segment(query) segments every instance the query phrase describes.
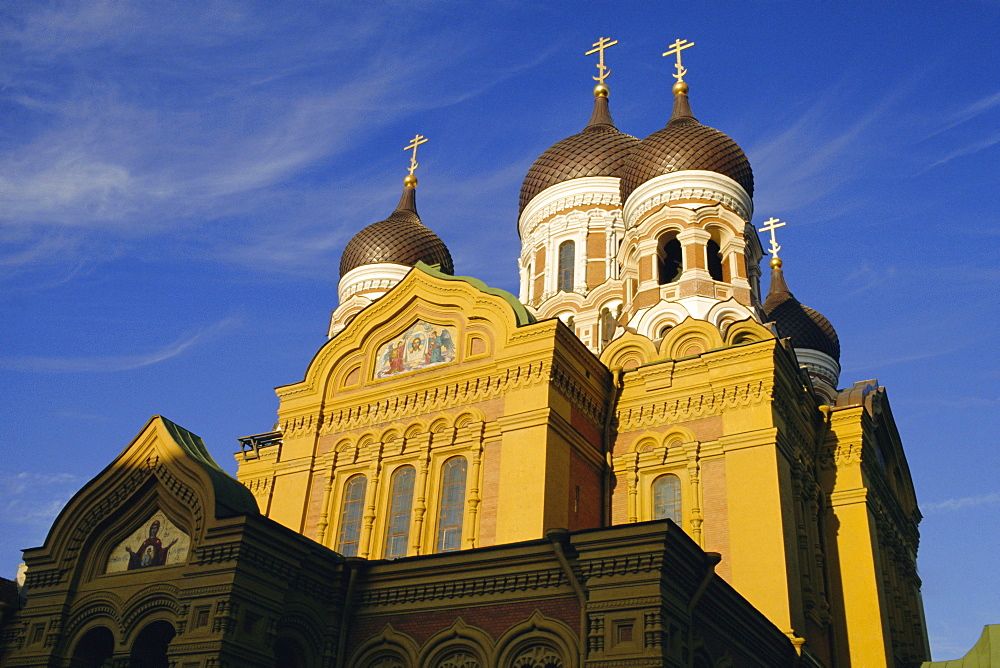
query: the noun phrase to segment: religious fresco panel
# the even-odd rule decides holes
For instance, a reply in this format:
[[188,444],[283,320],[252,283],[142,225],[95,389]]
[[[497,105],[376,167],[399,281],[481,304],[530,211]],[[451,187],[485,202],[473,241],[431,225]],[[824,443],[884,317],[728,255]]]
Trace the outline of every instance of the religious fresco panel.
[[457,334],[457,328],[430,324],[419,319],[401,335],[385,344],[379,350],[375,370],[375,378],[385,378],[396,374],[426,368],[455,360],[455,341]]
[[162,511],[158,510],[138,529],[111,552],[105,573],[113,573],[181,563],[186,560],[190,546],[190,537],[170,521]]

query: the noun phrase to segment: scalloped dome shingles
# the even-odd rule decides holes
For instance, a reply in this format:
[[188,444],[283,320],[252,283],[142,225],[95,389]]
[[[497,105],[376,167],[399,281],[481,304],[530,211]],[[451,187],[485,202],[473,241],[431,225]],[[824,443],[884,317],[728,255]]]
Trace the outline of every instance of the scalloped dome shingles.
[[341,278],[353,269],[368,264],[389,263],[412,266],[419,260],[431,265],[440,265],[441,271],[447,274],[454,274],[453,262],[448,248],[436,234],[422,223],[413,206],[413,188],[404,193],[399,206],[386,220],[374,223],[360,230],[348,243],[341,257],[340,270]]
[[753,175],[749,161],[739,145],[723,132],[701,124],[691,115],[685,95],[683,100],[676,100],[673,118],[665,127],[641,141],[625,162],[621,175],[621,198],[623,203],[632,192],[644,183],[658,176],[682,170],[702,170],[715,172],[730,177],[742,186],[749,196],[753,196]]
[[631,150],[639,144],[639,139],[621,132],[614,126],[607,108],[607,98],[598,98],[595,102],[595,110],[590,122],[584,130],[558,142],[545,151],[531,166],[523,182],[520,194],[520,212],[524,209],[533,197],[548,187],[576,178],[604,176],[619,177],[626,158]]
[[804,348],[823,352],[839,363],[840,351],[839,337],[827,318],[817,311],[800,303],[787,288],[781,268],[777,267],[772,270],[772,279],[768,295],[763,305],[763,309],[769,319],[776,323],[781,336],[789,337],[794,348]]

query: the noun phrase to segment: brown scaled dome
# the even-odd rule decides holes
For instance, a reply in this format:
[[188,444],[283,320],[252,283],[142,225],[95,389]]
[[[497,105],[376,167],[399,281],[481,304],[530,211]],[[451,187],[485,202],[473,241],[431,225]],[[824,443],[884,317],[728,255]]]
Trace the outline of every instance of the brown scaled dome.
[[454,273],[453,263],[449,250],[437,235],[422,223],[415,209],[415,186],[405,186],[398,208],[385,220],[369,225],[357,233],[346,246],[341,258],[340,269],[341,277],[357,267],[369,264],[388,263],[411,266],[420,260],[430,265],[440,265],[440,271],[450,275]]
[[539,193],[549,187],[575,178],[608,176],[619,177],[626,157],[639,142],[637,138],[619,131],[614,125],[609,112],[607,97],[597,97],[593,114],[589,124],[584,130],[553,145],[536,160],[529,170],[523,182],[520,194],[520,212]]
[[701,170],[715,172],[729,177],[742,186],[749,196],[753,196],[753,176],[750,164],[742,149],[725,133],[699,123],[692,114],[687,93],[675,94],[672,118],[665,127],[641,141],[627,159],[621,174],[621,198],[623,203],[632,192],[646,182],[658,176],[684,170]]
[[772,275],[768,295],[763,305],[767,318],[777,324],[779,336],[791,338],[792,347],[815,350],[825,353],[839,363],[840,351],[839,337],[829,320],[817,311],[798,302],[787,287],[781,267],[781,261],[776,258],[772,260]]

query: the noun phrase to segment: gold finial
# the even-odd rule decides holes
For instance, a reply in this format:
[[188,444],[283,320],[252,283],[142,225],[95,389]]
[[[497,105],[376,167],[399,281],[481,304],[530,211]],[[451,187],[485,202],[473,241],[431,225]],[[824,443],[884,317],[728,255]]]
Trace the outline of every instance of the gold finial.
[[429,141],[423,136],[416,134],[410,142],[404,149],[404,151],[413,150],[411,157],[408,176],[404,178],[404,185],[414,187],[418,184],[414,172],[418,166],[416,159],[417,151],[418,146]]
[[609,90],[604,80],[610,75],[611,70],[604,65],[604,51],[606,48],[617,44],[618,40],[609,41],[610,38],[602,37],[592,45],[594,48],[584,54],[591,55],[595,53],[599,53],[599,62],[597,65],[599,72],[598,76],[591,77],[598,82],[594,89],[594,93],[595,97],[607,97]]
[[678,80],[673,87],[673,91],[675,95],[686,93],[689,87],[684,83],[683,78],[687,73],[687,69],[682,66],[681,51],[690,47],[694,46],[694,43],[686,40],[677,39],[670,47],[668,51],[662,54],[663,58],[676,53],[676,62],[675,67],[677,72],[671,76]]
[[766,221],[759,231],[764,232],[770,232],[770,247],[768,250],[772,257],[770,264],[772,268],[780,267],[782,263],[777,254],[781,248],[776,241],[775,230],[780,227],[784,226],[788,223],[779,222],[779,219],[773,217]]

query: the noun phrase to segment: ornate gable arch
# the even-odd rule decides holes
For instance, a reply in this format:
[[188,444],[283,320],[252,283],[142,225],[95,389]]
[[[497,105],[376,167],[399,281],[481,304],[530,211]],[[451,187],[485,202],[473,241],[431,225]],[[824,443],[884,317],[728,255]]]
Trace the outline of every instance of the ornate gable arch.
[[718,328],[708,322],[688,317],[682,322],[667,333],[660,345],[659,351],[662,357],[676,359],[698,355],[724,346],[724,342]]
[[358,313],[346,327],[319,349],[308,366],[302,381],[281,387],[276,390],[283,402],[300,396],[313,397],[320,391],[324,397],[336,391],[336,379],[351,377],[351,370],[358,360],[366,360],[358,377],[361,388],[381,380],[373,377],[372,366],[378,358],[379,349],[419,321],[428,323],[432,326],[454,328],[454,343],[457,360],[482,353],[477,346],[466,346],[476,333],[480,342],[492,347],[491,354],[497,354],[506,347],[511,335],[518,327],[535,322],[534,318],[516,298],[505,291],[489,287],[477,279],[449,276],[419,262],[393,289]]
[[31,566],[27,583],[29,587],[50,586],[103,572],[111,547],[125,538],[159,508],[179,522],[195,544],[202,539],[209,523],[215,519],[247,514],[260,514],[251,492],[222,470],[211,457],[199,437],[160,416],[154,416],[115,460],[80,490],[57,516],[42,546],[30,552]]
[[575,635],[571,629],[562,622],[545,616],[536,609],[528,619],[512,627],[498,640],[492,665],[501,668],[577,668],[579,656],[575,648],[577,643]]
[[472,668],[478,664],[478,668],[485,668],[492,665],[489,661],[493,647],[492,638],[483,630],[467,624],[459,617],[450,627],[436,634],[425,643],[420,654],[418,665],[429,668],[437,668],[441,666],[456,666],[460,665]]
[[348,659],[346,665],[362,668],[417,668],[418,646],[410,636],[396,631],[391,624],[386,624],[380,633],[369,638],[358,646]]
[[601,353],[600,360],[610,369],[633,369],[656,359],[657,355],[656,347],[649,338],[626,330],[622,335],[613,340]]

